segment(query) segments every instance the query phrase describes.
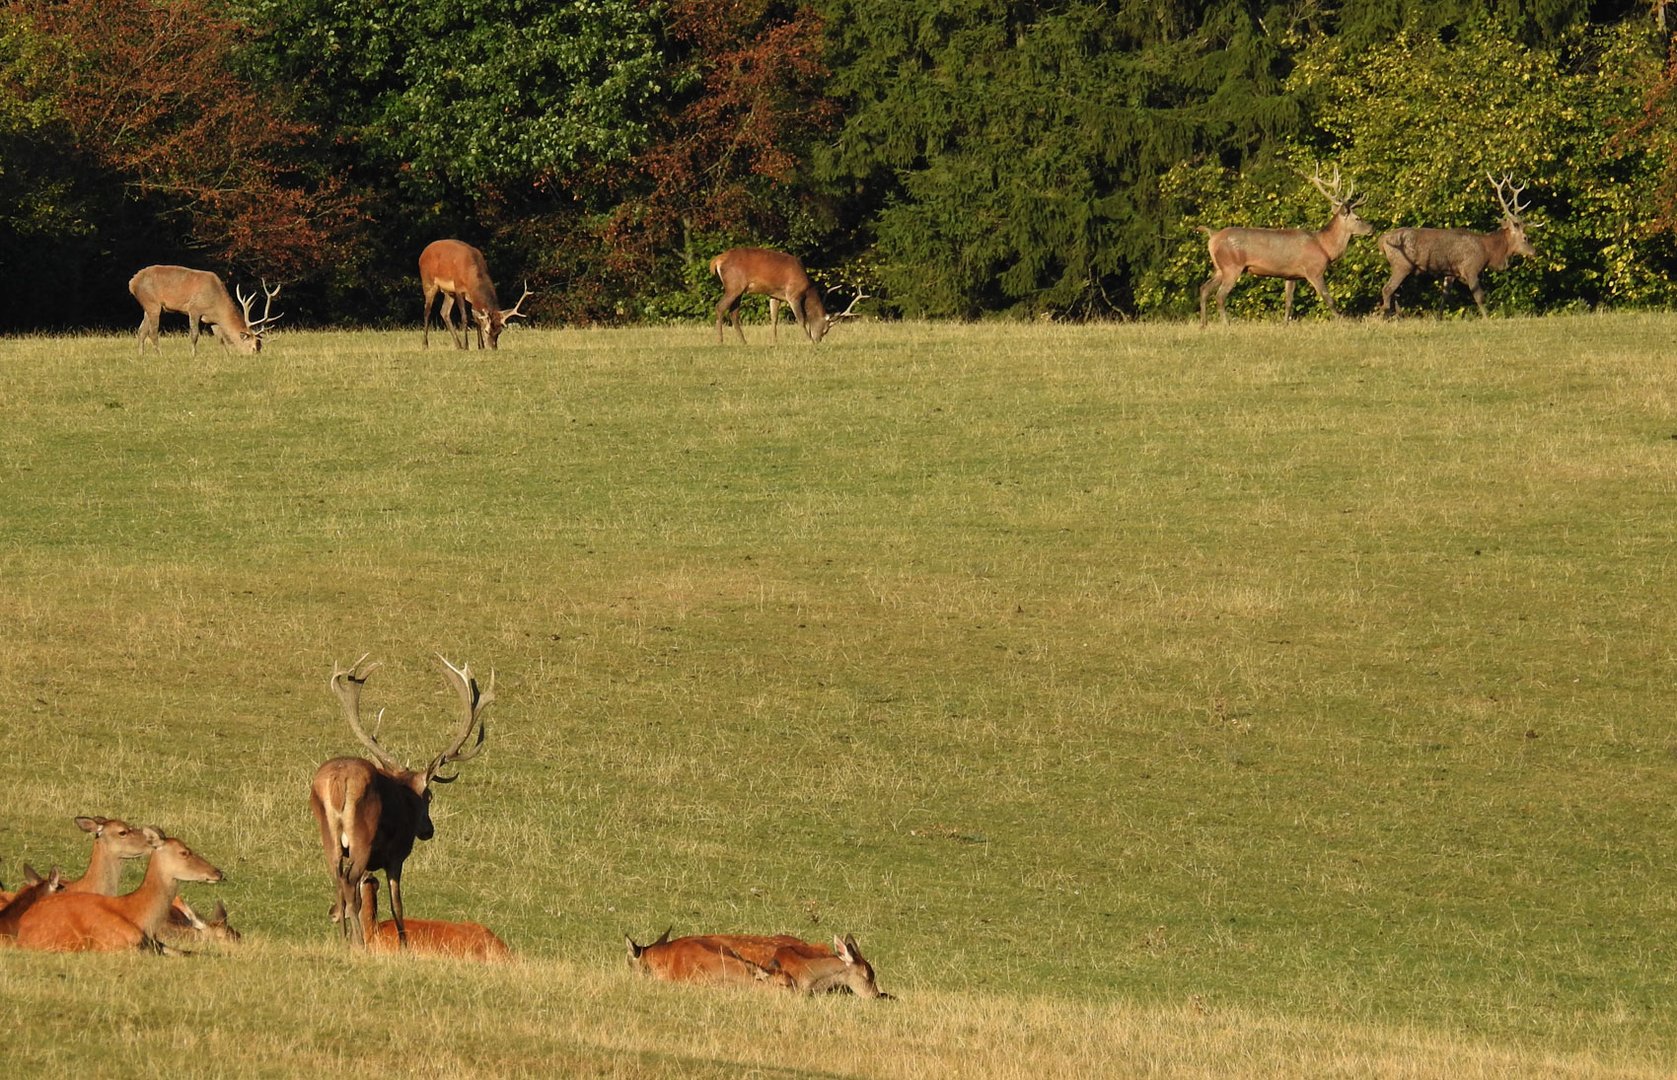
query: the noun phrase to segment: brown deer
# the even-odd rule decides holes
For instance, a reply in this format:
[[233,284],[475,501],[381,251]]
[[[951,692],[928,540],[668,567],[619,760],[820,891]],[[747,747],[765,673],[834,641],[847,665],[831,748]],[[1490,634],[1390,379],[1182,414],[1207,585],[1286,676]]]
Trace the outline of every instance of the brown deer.
[[1479,276],[1485,269],[1504,270],[1513,256],[1535,257],[1536,251],[1526,236],[1522,214],[1528,207],[1518,200],[1525,187],[1513,187],[1511,175],[1499,181],[1487,174],[1503,213],[1500,228],[1487,234],[1459,228],[1445,229],[1408,227],[1390,230],[1379,237],[1379,246],[1392,271],[1382,291],[1382,315],[1389,315],[1394,307],[1394,296],[1407,277],[1414,273],[1443,274],[1440,304],[1452,281],[1460,280],[1470,292],[1482,317],[1489,317]]
[[755,982],[808,994],[848,991],[861,997],[888,1000],[892,997],[879,989],[872,965],[863,957],[852,936],[834,937],[832,946],[807,942],[789,935],[768,936],[727,934],[693,936],[669,941],[667,932],[656,943],[642,947],[629,940],[630,963],[667,980],[743,983]]
[[[486,735],[482,713],[494,699],[492,671],[488,689],[481,691],[468,666],[458,669],[438,655],[446,678],[460,698],[466,720],[451,743],[421,771],[410,770],[392,756],[360,724],[359,707],[360,690],[377,664],[368,664],[365,654],[349,669],[335,668],[330,683],[342,706],[349,728],[374,758],[338,757],[323,763],[314,775],[310,795],[311,809],[319,827],[328,869],[338,892],[331,913],[351,943],[365,944],[359,884],[373,871],[384,871],[389,884],[392,912],[399,940],[406,940],[400,885],[402,868],[416,841],[432,839],[434,828],[429,811],[433,784],[450,783],[459,775],[440,775],[445,766],[470,760],[482,750]],[[478,737],[471,749],[463,749],[475,729]]]
[[142,830],[152,842],[153,850],[144,880],[136,891],[112,898],[89,893],[52,895],[36,903],[19,922],[18,943],[21,947],[49,951],[122,951],[145,947],[171,956],[179,953],[158,941],[158,932],[168,915],[181,882],[219,882],[223,874],[180,841],[149,828]]
[[747,959],[728,946],[720,936],[696,936],[670,940],[667,929],[657,940],[647,945],[639,945],[626,935],[627,959],[631,968],[650,977],[665,981],[698,983],[712,985],[759,986],[779,985],[788,988],[792,985],[789,977],[783,976],[777,980],[759,964]]
[[[419,256],[419,269],[424,297],[423,328],[423,346],[428,348],[429,319],[437,293],[442,293],[439,316],[459,349],[469,349],[470,333],[469,318],[476,322],[478,347],[491,349],[498,349],[498,340],[509,319],[522,316],[521,304],[532,294],[526,286],[518,302],[509,309],[501,309],[485,258],[480,250],[459,240],[445,239],[431,242]],[[460,304],[462,333],[456,332],[452,312],[456,300]]]
[[1304,280],[1311,285],[1331,314],[1338,315],[1325,283],[1326,268],[1343,255],[1353,237],[1372,234],[1374,228],[1358,216],[1354,187],[1343,191],[1337,165],[1331,182],[1321,178],[1319,167],[1309,181],[1332,205],[1332,216],[1321,230],[1228,227],[1214,232],[1203,226],[1198,227],[1208,235],[1208,249],[1215,270],[1199,290],[1200,326],[1207,324],[1207,301],[1214,288],[1221,320],[1227,323],[1226,299],[1243,273],[1284,279],[1284,319],[1290,320],[1297,281]]
[[772,339],[778,342],[778,315],[780,303],[785,302],[811,342],[818,344],[835,322],[853,316],[856,304],[869,296],[859,289],[855,298],[845,310],[835,315],[827,312],[822,298],[809,278],[800,260],[793,256],[762,248],[735,248],[723,252],[711,260],[710,269],[722,284],[724,292],[716,307],[716,326],[719,345],[723,340],[723,322],[729,315],[742,343],[746,340],[740,322],[739,305],[746,294],[766,295],[769,299]]
[[92,836],[93,846],[88,868],[80,877],[65,883],[64,891],[74,894],[81,893],[115,896],[120,885],[123,861],[151,854],[153,846],[146,832],[119,819],[88,816],[81,816],[74,819],[78,827]]
[[273,301],[280,294],[281,285],[269,291],[264,280],[262,287],[266,298],[264,314],[260,319],[251,320],[251,307],[256,294],[239,295],[237,308],[219,276],[211,272],[173,265],[153,265],[142,269],[130,279],[129,290],[144,311],[138,334],[140,351],[149,339],[160,354],[159,333],[160,316],[164,311],[185,313],[189,321],[189,336],[194,357],[201,323],[210,323],[214,335],[223,346],[248,354],[259,352],[270,324],[282,316],[270,314]]
[[0,906],[0,939],[9,941],[17,937],[19,924],[23,916],[39,901],[62,891],[63,885],[59,868],[55,866],[44,879],[26,865],[24,884],[14,894],[10,894]]
[[424,919],[405,919],[402,930],[405,934],[405,943],[394,920],[379,921],[377,917],[379,885],[376,878],[370,875],[362,880],[360,917],[363,938],[371,952],[393,952],[403,949],[414,953],[480,960],[502,960],[510,958],[510,948],[486,926],[473,922],[458,922]]
[[241,941],[242,935],[230,923],[224,903],[218,900],[210,918],[205,920],[183,898],[176,896],[160,930],[160,938],[170,944],[178,945],[211,942],[231,944]]

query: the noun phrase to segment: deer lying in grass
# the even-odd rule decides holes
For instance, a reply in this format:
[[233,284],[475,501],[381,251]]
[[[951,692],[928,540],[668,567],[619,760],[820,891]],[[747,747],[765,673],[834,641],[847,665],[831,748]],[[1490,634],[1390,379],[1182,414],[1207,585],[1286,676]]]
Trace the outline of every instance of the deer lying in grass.
[[177,839],[168,838],[156,829],[142,828],[153,848],[144,879],[138,889],[126,895],[110,897],[86,893],[60,893],[37,902],[23,917],[19,925],[18,944],[25,948],[52,951],[123,951],[145,947],[171,956],[179,953],[157,941],[157,935],[168,914],[181,882],[219,882],[223,874]]
[[204,920],[183,898],[176,896],[160,930],[161,939],[168,944],[178,946],[208,943],[231,944],[239,942],[243,936],[229,922],[225,906],[219,899],[209,920]]
[[832,946],[807,942],[789,935],[699,935],[668,941],[668,930],[657,942],[640,947],[628,938],[630,964],[664,980],[743,984],[765,984],[810,995],[847,991],[866,998],[891,1000],[891,996],[879,990],[873,966],[863,957],[852,936],[834,937]]
[[657,940],[647,945],[639,945],[626,935],[627,958],[631,968],[653,978],[665,981],[744,986],[781,985],[790,988],[790,978],[774,980],[770,973],[760,965],[744,958],[714,937],[699,936],[670,940],[667,929]]
[[[455,922],[410,918],[405,920],[405,949],[410,952],[469,959],[502,960],[510,958],[511,952],[507,945],[487,927],[474,922]],[[379,921],[377,917],[379,886],[377,878],[368,875],[361,883],[361,905],[360,916],[364,941],[371,951],[398,952],[404,948],[395,920]]]
[[24,884],[14,893],[8,894],[5,902],[0,907],[0,939],[9,942],[17,938],[20,920],[39,901],[60,892],[64,888],[60,873],[56,865],[44,879],[26,865]]
[[78,827],[92,836],[93,844],[88,867],[82,876],[65,883],[64,891],[68,893],[114,896],[120,886],[124,861],[151,854],[154,847],[144,831],[121,820],[94,816],[81,816],[74,819]]

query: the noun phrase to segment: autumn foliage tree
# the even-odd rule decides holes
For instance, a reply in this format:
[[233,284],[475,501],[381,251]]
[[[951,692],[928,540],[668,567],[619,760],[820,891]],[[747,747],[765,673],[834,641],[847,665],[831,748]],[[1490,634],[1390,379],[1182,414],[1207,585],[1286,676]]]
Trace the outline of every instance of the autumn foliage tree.
[[704,304],[706,257],[730,243],[748,241],[800,249],[810,248],[827,228],[806,176],[811,147],[837,126],[837,105],[823,95],[827,77],[823,18],[810,6],[761,0],[675,0],[666,7],[665,20],[677,93],[626,180],[627,190],[606,231],[619,270],[663,293],[651,310],[669,314]]
[[236,54],[248,30],[203,0],[172,0],[169,4],[128,0],[12,0],[11,13],[26,19],[54,51],[54,64],[38,66],[13,92],[51,100],[62,131],[79,153],[118,179],[136,200],[151,202],[177,227],[188,246],[201,248],[211,262],[235,265],[278,278],[306,274],[340,255],[356,210],[331,176],[310,175],[298,162],[297,150],[310,131],[257,92],[236,70]]

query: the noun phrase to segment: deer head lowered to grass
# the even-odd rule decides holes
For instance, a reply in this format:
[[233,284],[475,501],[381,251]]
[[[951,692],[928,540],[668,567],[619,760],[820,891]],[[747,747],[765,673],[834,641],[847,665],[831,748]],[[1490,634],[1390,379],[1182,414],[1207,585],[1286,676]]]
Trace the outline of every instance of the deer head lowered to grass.
[[[401,887],[402,868],[416,841],[432,839],[434,828],[429,811],[433,784],[452,782],[458,775],[441,775],[445,766],[470,760],[482,750],[486,736],[482,713],[494,699],[492,671],[489,688],[481,690],[468,665],[458,669],[439,655],[445,677],[459,697],[465,721],[447,747],[422,770],[409,769],[390,754],[362,726],[359,715],[360,691],[377,664],[369,664],[365,655],[348,669],[335,668],[329,684],[340,701],[349,728],[374,758],[338,757],[321,764],[311,784],[310,802],[337,895],[331,914],[349,941],[364,945],[360,883],[375,871],[384,871],[389,885],[392,913],[399,940],[405,940]],[[469,748],[465,747],[475,729],[477,741]]]

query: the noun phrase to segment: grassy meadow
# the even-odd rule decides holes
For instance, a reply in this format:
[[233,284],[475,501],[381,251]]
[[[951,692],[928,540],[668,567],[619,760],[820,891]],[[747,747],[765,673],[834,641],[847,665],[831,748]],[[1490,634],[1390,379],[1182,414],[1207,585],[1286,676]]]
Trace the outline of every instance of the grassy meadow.
[[[228,875],[185,892],[202,909],[224,899],[246,944],[186,960],[0,953],[0,1057],[20,1073],[279,1075],[347,1068],[423,1076],[1663,1076],[1677,1063],[1677,732],[1672,728],[1677,631],[1677,316],[1606,315],[1529,319],[1138,325],[844,324],[816,349],[791,336],[719,348],[709,327],[509,331],[496,354],[419,348],[419,331],[276,334],[260,358],[189,352],[177,319],[143,359],[128,335],[0,340],[0,700],[6,701],[0,876],[86,860],[74,814],[116,815],[178,833]],[[334,660],[383,659],[363,698],[386,746],[413,763],[435,754],[458,719],[431,652],[497,675],[487,748],[433,803],[438,835],[407,863],[408,915],[484,921],[521,956],[506,967],[346,955],[325,917],[331,889],[305,799],[317,763],[357,748],[326,685]],[[855,934],[895,1004],[652,985],[624,969],[622,935],[645,942],[664,930]]]

